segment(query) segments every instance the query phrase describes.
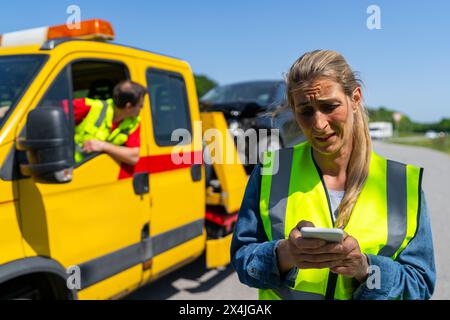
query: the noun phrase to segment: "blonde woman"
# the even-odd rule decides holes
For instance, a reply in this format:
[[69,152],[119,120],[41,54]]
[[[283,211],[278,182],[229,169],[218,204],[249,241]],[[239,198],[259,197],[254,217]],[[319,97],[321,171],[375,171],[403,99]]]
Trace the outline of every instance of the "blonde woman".
[[[295,299],[306,300],[337,299],[430,299],[435,285],[435,266],[431,231],[425,198],[421,187],[422,169],[383,158],[373,152],[363,100],[360,81],[342,56],[337,51],[317,50],[303,55],[292,66],[287,77],[287,97],[296,119],[308,142],[293,147],[266,154],[263,164],[256,167],[249,181],[236,226],[231,249],[232,262],[242,283],[259,289],[259,299]],[[302,238],[301,228],[306,226],[328,228],[338,227],[345,231],[344,240],[340,243],[328,243],[322,240]]]

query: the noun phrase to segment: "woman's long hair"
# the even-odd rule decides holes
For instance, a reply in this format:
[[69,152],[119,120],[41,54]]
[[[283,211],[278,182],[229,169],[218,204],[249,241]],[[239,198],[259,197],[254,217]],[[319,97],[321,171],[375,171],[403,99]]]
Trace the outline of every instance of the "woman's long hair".
[[[287,76],[287,99],[290,106],[294,108],[293,97],[293,91],[299,90],[305,85],[319,78],[326,78],[335,81],[341,85],[346,95],[351,98],[355,89],[362,86],[362,82],[348,64],[342,55],[334,51],[328,50],[316,50],[305,54],[296,61],[291,68]],[[346,190],[345,195],[339,207],[339,215],[335,225],[338,227],[343,228],[347,225],[356,202],[368,175],[372,149],[372,144],[369,131],[368,122],[368,114],[362,102],[354,115],[353,134],[353,147],[347,169],[346,183],[345,188]]]

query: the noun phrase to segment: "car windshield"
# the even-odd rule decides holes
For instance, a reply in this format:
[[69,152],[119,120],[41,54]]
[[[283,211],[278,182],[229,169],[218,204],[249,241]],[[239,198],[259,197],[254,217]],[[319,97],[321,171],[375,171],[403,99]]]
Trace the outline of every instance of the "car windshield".
[[12,111],[37,73],[41,68],[46,59],[47,56],[43,55],[15,55],[13,56],[0,56],[0,128],[2,127],[7,117]]
[[283,100],[285,87],[283,82],[279,81],[263,81],[259,82],[251,82],[238,84],[234,84],[216,87],[204,95],[201,99],[202,102],[211,103],[225,103],[248,102],[255,102],[261,105],[266,106]]

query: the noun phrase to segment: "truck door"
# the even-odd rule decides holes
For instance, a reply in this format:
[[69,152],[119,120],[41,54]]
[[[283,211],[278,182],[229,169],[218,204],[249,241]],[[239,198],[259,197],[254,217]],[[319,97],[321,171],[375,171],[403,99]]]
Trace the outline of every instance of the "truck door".
[[17,208],[17,202],[18,194],[12,173],[14,154],[14,136],[7,137],[6,131],[8,126],[11,126],[10,115],[15,109],[25,94],[26,90],[43,66],[46,60],[44,56],[37,55],[19,56],[0,56],[0,127],[1,131],[0,152],[0,163],[1,163],[0,178],[0,265],[13,261],[18,260],[24,257],[19,215]]
[[[150,176],[151,212],[151,222],[150,233],[153,251],[152,275],[156,277],[174,266],[187,261],[196,257],[204,250],[205,244],[204,220],[205,214],[205,187],[204,170],[201,164],[202,147],[201,126],[195,126],[195,121],[200,121],[198,103],[192,73],[188,70],[168,70],[166,66],[147,65],[140,73],[146,81],[149,93],[150,103],[148,107],[150,114],[150,125],[147,134],[149,138],[149,155],[144,165]],[[181,142],[172,137],[173,132],[180,129],[190,134],[190,138]],[[191,159],[186,162],[181,162],[171,156],[178,153],[181,148],[184,159]]]
[[[73,173],[73,180],[70,184],[54,185],[46,185],[37,183],[30,179],[19,180],[20,206],[27,254],[52,257],[66,267],[75,266],[79,268],[81,278],[80,299],[102,299],[111,297],[121,292],[135,288],[142,280],[142,263],[145,258],[144,250],[149,220],[149,194],[135,191],[134,177],[120,179],[121,165],[105,154],[95,154],[77,166]],[[88,57],[76,55],[68,58],[56,68],[36,99],[36,108],[55,105],[68,107],[68,117],[73,121],[72,99],[86,97],[104,99],[111,97],[113,87],[119,82],[128,78],[135,79],[134,60],[114,56]],[[144,129],[141,135],[141,156],[147,156],[147,148]]]

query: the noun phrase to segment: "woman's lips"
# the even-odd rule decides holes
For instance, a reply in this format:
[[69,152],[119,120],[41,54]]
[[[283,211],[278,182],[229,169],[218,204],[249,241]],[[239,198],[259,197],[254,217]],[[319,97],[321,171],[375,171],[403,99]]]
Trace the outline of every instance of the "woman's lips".
[[315,139],[317,139],[318,141],[325,142],[326,142],[334,136],[336,135],[334,132],[333,134],[325,135],[327,136],[315,137]]

